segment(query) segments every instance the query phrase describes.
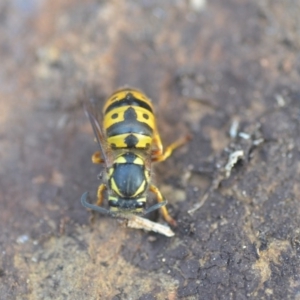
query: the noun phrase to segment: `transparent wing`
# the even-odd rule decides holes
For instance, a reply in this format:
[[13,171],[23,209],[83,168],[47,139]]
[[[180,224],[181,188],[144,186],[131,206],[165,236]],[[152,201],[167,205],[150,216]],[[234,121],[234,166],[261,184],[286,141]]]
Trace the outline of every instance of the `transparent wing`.
[[85,108],[85,112],[89,119],[99,146],[102,158],[104,160],[106,167],[110,167],[111,166],[113,162],[113,158],[110,147],[107,144],[106,140],[105,135],[104,135],[99,122],[100,117],[100,112],[101,112],[100,108],[96,106],[95,101],[92,99],[85,104],[84,110]]

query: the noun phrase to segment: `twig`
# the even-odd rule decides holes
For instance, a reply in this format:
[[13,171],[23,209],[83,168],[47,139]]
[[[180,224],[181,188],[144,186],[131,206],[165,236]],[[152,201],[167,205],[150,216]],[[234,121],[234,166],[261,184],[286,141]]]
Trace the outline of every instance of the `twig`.
[[129,215],[126,217],[127,221],[127,227],[138,229],[142,229],[147,231],[151,231],[164,235],[168,237],[173,237],[175,234],[171,229],[170,227],[154,222],[151,221],[147,219],[134,215]]

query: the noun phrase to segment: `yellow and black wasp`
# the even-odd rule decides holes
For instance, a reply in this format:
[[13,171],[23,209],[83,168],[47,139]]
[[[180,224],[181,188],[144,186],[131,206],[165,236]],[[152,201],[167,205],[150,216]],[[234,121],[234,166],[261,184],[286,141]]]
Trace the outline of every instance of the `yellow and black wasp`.
[[[90,121],[98,143],[100,147],[100,151],[95,152],[92,157],[92,162],[97,164],[104,163],[106,168],[106,183],[100,184],[97,193],[97,199],[96,206],[88,202],[88,192],[84,193],[81,198],[82,205],[93,210],[106,214],[120,216],[125,213],[142,214],[146,214],[159,208],[165,220],[172,226],[176,226],[176,222],[169,214],[165,206],[166,202],[158,188],[151,183],[151,166],[153,162],[158,162],[163,161],[170,156],[173,150],[187,142],[189,136],[180,139],[172,144],[163,152],[163,146],[156,125],[153,107],[150,99],[139,90],[128,88],[124,88],[117,91],[110,96],[103,107],[103,123],[100,127],[98,112],[96,108],[87,107],[86,111]],[[157,199],[158,203],[146,209],[146,202],[148,191],[154,193]],[[101,206],[104,198],[105,190],[108,194],[108,199],[109,211]]]

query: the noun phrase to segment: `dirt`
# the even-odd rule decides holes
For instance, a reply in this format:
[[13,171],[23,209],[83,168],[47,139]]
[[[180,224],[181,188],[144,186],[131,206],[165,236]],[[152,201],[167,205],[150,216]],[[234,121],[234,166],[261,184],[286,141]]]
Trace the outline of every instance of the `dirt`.
[[[163,1],[32,0],[28,1],[0,1],[0,104],[0,189],[0,229],[0,299],[241,299],[300,299],[300,208],[299,204],[300,146],[300,56],[300,4],[296,1],[253,0]],[[178,224],[173,238],[126,228],[116,219],[100,216],[91,225],[90,214],[80,203],[80,195],[87,190],[95,195],[100,167],[92,164],[90,158],[97,147],[93,140],[93,133],[82,107],[83,101],[92,96],[102,104],[113,91],[124,84],[141,89],[153,100],[158,116],[158,125],[165,147],[179,136],[192,133],[192,140],[155,168],[155,180],[169,201],[168,207]],[[231,168],[228,177],[220,175],[233,151],[243,151],[244,155]],[[206,202],[192,216],[188,213],[201,199],[216,178],[221,178],[216,188],[211,190]],[[239,125],[230,138],[229,133],[233,123]],[[157,216],[157,222],[165,222]]]

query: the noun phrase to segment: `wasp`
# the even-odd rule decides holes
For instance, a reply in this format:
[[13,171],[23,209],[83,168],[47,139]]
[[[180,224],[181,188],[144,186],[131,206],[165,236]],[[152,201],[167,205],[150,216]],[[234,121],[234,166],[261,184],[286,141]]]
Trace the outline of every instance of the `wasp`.
[[[92,162],[96,164],[105,164],[105,183],[100,183],[97,193],[97,200],[96,205],[92,204],[88,201],[88,192],[84,193],[81,198],[81,203],[85,207],[104,214],[115,216],[121,216],[125,214],[147,214],[159,208],[165,220],[172,226],[176,226],[176,221],[170,216],[166,207],[166,201],[160,191],[155,185],[151,183],[151,177],[152,163],[161,162],[168,158],[176,148],[186,143],[190,138],[188,135],[179,139],[170,145],[163,151],[161,139],[157,129],[155,118],[153,105],[151,101],[145,94],[138,90],[130,88],[124,88],[117,91],[110,96],[103,107],[102,116],[102,127],[100,124],[99,109],[88,107],[85,109],[101,151],[96,151],[92,156]],[[157,203],[150,207],[146,208],[147,195],[150,190],[157,197]],[[102,207],[105,193],[107,191],[109,209]]]

